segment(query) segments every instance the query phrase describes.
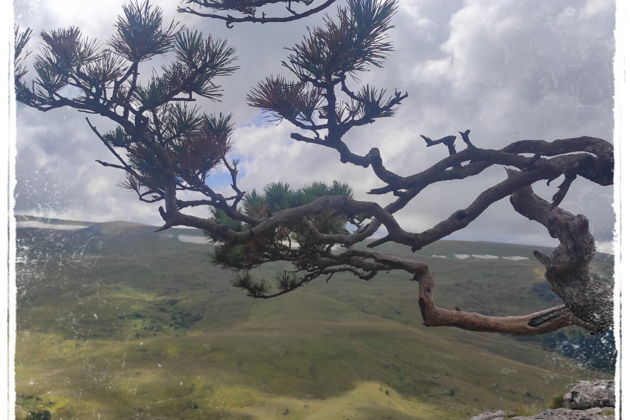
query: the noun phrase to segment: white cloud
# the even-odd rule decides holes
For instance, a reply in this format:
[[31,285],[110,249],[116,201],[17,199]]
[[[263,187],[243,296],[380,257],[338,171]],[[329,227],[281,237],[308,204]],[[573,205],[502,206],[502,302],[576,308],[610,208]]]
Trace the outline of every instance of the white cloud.
[[615,242],[613,241],[596,241],[595,245],[596,247],[597,252],[609,254],[614,254],[615,252]]
[[505,259],[515,261],[529,260],[529,258],[521,256],[503,256],[500,258]]
[[79,230],[88,227],[88,225],[61,224],[53,223],[47,223],[39,221],[33,220],[28,221],[16,221],[16,228],[32,228],[41,229],[64,230]]
[[585,18],[589,18],[595,15],[603,14],[611,10],[614,6],[614,0],[588,0],[583,8],[582,13]]
[[203,236],[191,235],[177,235],[177,239],[182,242],[191,243],[201,245],[207,245],[212,242],[212,241],[207,238]]
[[[404,175],[418,172],[447,154],[444,149],[426,148],[418,134],[440,137],[470,127],[472,140],[480,147],[500,147],[514,140],[525,138],[555,139],[579,135],[589,135],[612,139],[612,69],[614,4],[610,1],[593,0],[540,2],[473,0],[464,1],[402,0],[391,36],[395,49],[383,68],[358,75],[363,82],[410,92],[396,116],[350,132],[346,140],[355,153],[365,153],[372,147],[379,147],[386,166]],[[284,72],[279,62],[288,52],[283,49],[299,39],[304,32],[304,24],[316,24],[322,15],[287,25],[241,25],[229,30],[219,22],[175,13],[173,1],[159,0],[168,19],[174,17],[197,29],[225,38],[237,49],[241,69],[233,76],[222,80],[226,95],[221,103],[200,102],[206,112],[231,111],[239,127],[234,134],[234,156],[242,160],[240,185],[246,189],[259,188],[272,181],[285,181],[296,187],[314,181],[340,180],[353,186],[357,197],[385,203],[393,197],[369,196],[367,190],[382,185],[370,170],[342,164],[334,150],[296,142],[288,138],[293,129],[286,123],[261,127],[249,124],[260,112],[245,105],[244,98],[249,89],[270,73]],[[116,187],[121,174],[96,164],[93,159],[109,159],[104,148],[87,128],[81,114],[65,111],[41,113],[18,106],[18,210],[28,213],[66,215],[85,220],[124,219],[154,224],[161,223],[155,205],[141,204],[132,193]],[[17,23],[34,27],[36,33],[45,28],[73,24],[102,39],[112,33],[114,16],[120,13],[121,0],[103,0],[96,9],[90,1],[20,0],[16,1]],[[428,188],[398,216],[402,227],[417,231],[425,229],[468,204],[482,191],[505,177],[503,169],[496,168],[473,179],[437,184]],[[453,236],[457,238],[553,244],[544,228],[519,216],[505,200],[490,207],[481,217]],[[608,203],[612,202],[612,187],[602,188],[580,180],[564,201],[568,210],[588,215],[595,237],[602,241],[610,240],[614,216]],[[551,195],[558,183],[550,187],[536,186],[540,193]],[[206,209],[196,209],[196,215],[207,215]]]

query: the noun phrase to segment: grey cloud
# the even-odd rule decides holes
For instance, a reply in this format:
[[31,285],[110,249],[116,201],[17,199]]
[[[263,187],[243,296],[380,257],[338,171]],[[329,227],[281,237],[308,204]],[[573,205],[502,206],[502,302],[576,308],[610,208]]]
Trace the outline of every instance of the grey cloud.
[[[111,160],[104,146],[96,141],[92,133],[85,130],[85,121],[76,118],[75,113],[65,110],[55,110],[45,115],[18,105],[18,119],[16,169],[16,212],[49,216],[60,216],[91,221],[122,220],[150,221],[157,222],[155,207],[142,205],[128,192],[116,186],[123,179],[119,172],[107,169],[96,163],[95,159]],[[57,123],[52,125],[51,120]]]
[[[440,137],[470,127],[472,139],[481,147],[500,147],[511,141],[526,138],[551,139],[583,135],[612,139],[612,68],[614,3],[603,1],[568,1],[547,2],[470,0],[462,1],[402,0],[391,36],[395,49],[383,68],[359,75],[361,82],[410,92],[396,116],[350,132],[346,140],[358,154],[379,146],[387,166],[403,175],[420,171],[445,156],[446,150],[425,147],[418,134]],[[280,179],[297,186],[316,180],[331,181],[336,178],[352,185],[358,197],[385,203],[392,197],[368,196],[365,192],[380,185],[369,170],[341,164],[333,151],[295,142],[288,137],[292,129],[286,123],[262,128],[247,124],[260,113],[244,104],[245,93],[268,74],[284,72],[279,62],[286,57],[286,50],[305,33],[305,26],[320,23],[321,15],[286,25],[241,25],[229,30],[220,22],[175,13],[172,1],[160,0],[167,16],[182,21],[188,26],[225,39],[238,50],[240,71],[221,81],[226,94],[221,103],[199,103],[208,112],[230,111],[241,125],[234,135],[235,155],[242,159],[242,185],[250,190]],[[75,214],[89,219],[91,215],[160,223],[155,208],[138,202],[133,195],[115,187],[119,175],[92,162],[97,158],[107,158],[105,151],[85,125],[80,114],[67,111],[43,114],[20,107],[18,122],[18,208],[25,211],[45,205],[55,211]],[[399,215],[401,224],[412,230],[424,230],[459,208],[467,206],[479,192],[504,178],[504,170],[497,167],[473,179],[437,184],[427,189]],[[490,207],[484,215],[452,238],[552,244],[543,228],[520,217],[505,200]],[[610,240],[614,216],[611,209],[612,189],[578,181],[563,205],[570,211],[587,214],[597,240]],[[71,22],[73,18],[54,9],[54,1],[22,0],[16,2],[18,22],[41,29]],[[110,1],[87,28],[95,36],[108,36],[119,7]],[[550,197],[558,183],[535,186],[538,192]],[[77,26],[86,26],[87,10],[79,8]],[[28,13],[27,5],[35,3],[42,12],[38,15]]]

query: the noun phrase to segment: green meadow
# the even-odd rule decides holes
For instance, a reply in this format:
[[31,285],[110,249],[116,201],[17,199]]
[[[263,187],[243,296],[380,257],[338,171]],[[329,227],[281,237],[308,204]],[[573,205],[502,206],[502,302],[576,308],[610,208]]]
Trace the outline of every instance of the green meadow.
[[[180,241],[179,235],[198,235],[193,231],[172,229],[158,234],[145,225],[116,222],[95,224],[76,230],[18,228],[16,372],[16,415],[19,420],[44,418],[48,411],[53,419],[101,419],[464,419],[483,411],[503,409],[519,414],[535,412],[577,380],[606,376],[603,372],[590,371],[534,342],[507,336],[423,327],[419,318],[415,284],[399,271],[365,282],[342,274],[329,282],[317,281],[293,293],[269,300],[253,300],[229,284],[234,274],[210,264],[211,246]],[[478,242],[441,241],[413,255],[429,264],[436,277],[435,297],[439,305],[498,315],[519,314],[557,304],[545,284],[540,266],[531,257],[532,247]],[[454,254],[474,254],[501,257],[521,256],[529,259],[479,258],[456,259]],[[255,275],[272,279],[280,266],[264,266]],[[597,269],[604,275],[611,273],[609,260],[599,256]],[[412,255],[400,247],[385,244],[381,250],[400,255]],[[82,224],[78,222],[48,221],[53,223]]]

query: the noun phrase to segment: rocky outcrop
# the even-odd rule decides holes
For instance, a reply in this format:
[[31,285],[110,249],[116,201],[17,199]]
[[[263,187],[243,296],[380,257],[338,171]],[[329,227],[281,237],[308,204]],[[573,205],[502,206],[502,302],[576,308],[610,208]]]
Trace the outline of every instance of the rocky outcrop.
[[507,413],[505,411],[501,410],[500,411],[483,413],[479,415],[473,417],[469,420],[502,420],[506,418],[507,417]]
[[614,407],[615,403],[615,397],[614,382],[611,380],[601,380],[597,381],[582,381],[572,388],[563,398],[562,406],[566,408],[577,410],[584,410],[595,407]]
[[573,387],[569,392],[565,394],[562,400],[562,408],[555,408],[545,409],[538,413],[532,416],[511,416],[503,410],[495,412],[488,412],[472,417],[471,420],[583,420],[609,420],[614,418],[614,411],[615,399],[614,382],[611,380],[600,380],[596,381],[582,381]]
[[[614,409],[600,407],[598,408],[592,408],[584,410],[576,410],[564,408],[554,409],[546,409],[533,416],[526,416],[506,417],[506,419],[513,420],[609,420],[614,419]],[[496,420],[500,420],[500,418],[496,418]]]

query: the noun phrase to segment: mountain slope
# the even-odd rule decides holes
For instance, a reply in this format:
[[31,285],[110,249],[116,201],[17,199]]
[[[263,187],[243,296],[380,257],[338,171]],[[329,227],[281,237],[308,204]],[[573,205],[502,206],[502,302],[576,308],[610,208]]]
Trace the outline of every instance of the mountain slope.
[[[504,336],[421,326],[416,301],[416,285],[398,271],[363,282],[347,276],[336,277],[328,283],[316,282],[303,289],[273,300],[251,300],[229,285],[232,274],[209,264],[211,246],[181,241],[180,237],[194,236],[196,232],[179,228],[156,234],[149,226],[115,222],[102,224],[72,223],[88,227],[69,229],[18,227],[18,321],[16,364],[19,419],[30,411],[49,410],[55,419],[136,419],[282,418],[423,419],[466,418],[475,413],[506,407],[537,409],[575,380],[599,376],[535,344]],[[530,259],[511,260],[487,256],[530,256],[531,246],[442,241],[413,257],[425,260],[436,274],[436,299],[440,305],[497,314],[521,313],[549,306],[550,293],[542,287],[542,270]],[[274,276],[278,266],[261,268],[259,275]],[[387,245],[386,251],[402,255],[407,253],[403,248]],[[483,256],[457,259],[455,253]]]

